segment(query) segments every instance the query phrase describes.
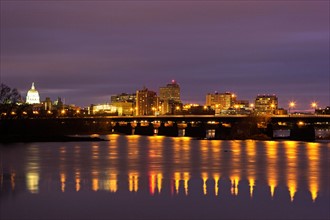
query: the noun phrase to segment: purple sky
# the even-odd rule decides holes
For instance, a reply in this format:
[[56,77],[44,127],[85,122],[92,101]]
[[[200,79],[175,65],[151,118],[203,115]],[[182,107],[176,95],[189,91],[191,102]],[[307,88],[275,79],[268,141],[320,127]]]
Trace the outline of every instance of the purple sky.
[[288,1],[123,1],[1,1],[1,82],[19,89],[24,97],[34,81],[43,101],[47,96],[54,100],[59,96],[65,98],[66,102],[82,106],[99,103],[109,102],[110,95],[123,92],[134,92],[144,86],[156,91],[174,79],[181,85],[182,101],[204,104],[206,94],[213,91],[223,92],[230,91],[236,93],[239,99],[253,100],[257,94],[275,94],[279,96],[280,107],[287,108],[289,100],[297,101],[297,109],[310,109],[310,103],[315,100],[321,108],[329,104],[330,88],[329,63],[329,1]]

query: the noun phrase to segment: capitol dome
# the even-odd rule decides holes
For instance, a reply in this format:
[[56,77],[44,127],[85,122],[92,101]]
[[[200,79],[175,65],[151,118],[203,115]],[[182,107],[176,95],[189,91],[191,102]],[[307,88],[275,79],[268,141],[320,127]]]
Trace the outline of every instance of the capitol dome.
[[31,88],[28,92],[26,98],[26,103],[31,104],[39,104],[40,102],[40,97],[38,92],[35,88],[34,83],[33,81]]

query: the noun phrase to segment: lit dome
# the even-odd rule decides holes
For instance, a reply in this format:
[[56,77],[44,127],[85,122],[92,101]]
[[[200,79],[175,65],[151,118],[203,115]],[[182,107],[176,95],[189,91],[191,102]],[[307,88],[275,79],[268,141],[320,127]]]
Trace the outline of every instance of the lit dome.
[[26,103],[31,104],[39,104],[40,102],[40,97],[38,92],[35,88],[34,83],[33,81],[31,88],[28,92],[26,98]]

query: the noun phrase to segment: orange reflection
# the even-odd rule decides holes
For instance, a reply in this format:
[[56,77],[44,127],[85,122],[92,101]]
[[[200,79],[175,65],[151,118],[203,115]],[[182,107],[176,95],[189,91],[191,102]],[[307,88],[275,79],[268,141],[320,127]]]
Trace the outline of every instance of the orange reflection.
[[190,176],[188,172],[184,172],[183,175],[184,185],[185,195],[188,195],[188,183]]
[[178,172],[174,172],[175,191],[176,194],[180,193],[179,192],[179,188],[180,180],[183,180],[183,184],[184,192],[185,195],[188,195],[188,183],[190,176],[189,172],[184,172],[182,173]]
[[137,172],[130,172],[129,175],[129,191],[132,192],[137,192],[138,190],[138,185],[139,173]]
[[160,193],[162,189],[162,183],[163,175],[161,173],[155,174],[153,173],[149,175],[149,190],[151,195],[154,195],[155,193],[156,188],[157,190],[157,192]]
[[139,142],[140,136],[136,135],[128,135],[130,136],[126,136],[126,137],[128,141],[128,149],[127,147],[128,153],[128,158],[129,164],[128,162],[129,178],[130,182],[132,185],[131,184],[130,191],[135,191],[136,193],[137,189],[136,184],[138,175],[139,175],[137,171],[135,170],[138,170],[140,165],[139,166],[139,161],[140,149]]
[[296,170],[297,162],[297,142],[291,141],[286,141],[285,143],[285,147],[287,158],[287,184],[290,194],[290,198],[292,202],[295,194],[297,190],[297,168]]
[[206,182],[208,178],[208,174],[205,172],[202,173],[203,185],[203,194],[206,195],[207,193],[207,187]]
[[[93,166],[94,168],[92,170],[92,190],[94,191],[98,191],[100,187],[99,180],[99,171],[95,169],[98,169],[98,166],[96,166],[96,168],[93,162]],[[98,162],[96,161],[94,162],[98,165]]]
[[179,185],[179,181],[183,179],[184,185],[184,189],[186,196],[188,193],[188,186],[189,174],[189,170],[191,167],[191,154],[190,156],[191,151],[190,146],[191,138],[187,137],[176,137],[178,138],[173,138],[174,143],[173,146],[173,162],[174,170],[178,170],[181,172],[175,172],[174,175],[175,189],[175,193],[178,193]]
[[61,191],[64,192],[65,192],[65,187],[66,177],[64,173],[61,173],[60,175],[61,187]]
[[254,141],[247,141],[247,149],[246,147],[247,153],[247,157],[248,163],[247,165],[248,177],[251,178],[255,179],[256,175],[255,171],[256,169],[256,142]]
[[219,183],[220,175],[218,174],[214,174],[213,177],[215,181],[215,195],[218,196],[219,192]]
[[277,167],[276,169],[277,163],[277,153],[278,143],[274,141],[268,141],[266,142],[267,158],[267,165],[268,183],[270,187],[271,195],[272,199],[274,196],[275,187],[277,186],[277,178],[278,180],[277,173]]
[[148,146],[149,149],[148,152],[149,161],[148,166],[149,171],[154,175],[161,173],[162,173],[163,166],[162,168],[163,162],[162,164],[163,156],[163,151],[164,143],[163,145],[164,137],[165,136],[149,136],[148,139],[150,142]]
[[179,172],[175,172],[174,174],[175,188],[175,193],[178,194],[179,190],[179,185],[180,177],[180,173]]
[[318,181],[319,177],[319,150],[320,144],[318,143],[307,143],[307,149],[308,163],[309,161],[308,168],[308,175],[309,189],[311,193],[312,199],[314,202],[317,197],[317,196],[319,189]]
[[99,189],[99,179],[97,178],[93,178],[92,181],[92,190],[94,191],[98,191]]
[[254,141],[247,141],[247,148],[246,148],[248,164],[247,165],[247,174],[249,182],[250,190],[250,196],[252,199],[254,187],[255,186],[256,174],[256,142]]
[[29,172],[26,174],[27,188],[31,193],[38,193],[39,191],[39,173],[37,172]]
[[151,195],[154,195],[156,186],[156,176],[155,174],[151,174],[150,176],[149,174],[149,191]]
[[[204,140],[200,142],[200,149],[201,165],[201,171],[203,172],[207,172],[208,170],[209,163],[208,156],[209,146],[208,146],[210,142],[211,141]],[[203,173],[202,174],[203,176]]]
[[126,136],[126,137],[128,141],[128,157],[129,165],[128,163],[129,175],[129,191],[132,192],[137,192],[138,190],[139,173],[138,173],[136,169],[138,169],[139,165],[139,153],[140,151],[139,140],[141,137],[137,135],[128,135],[130,136]]
[[160,173],[158,173],[157,176],[157,187],[158,193],[160,193],[162,189],[162,185],[163,175]]
[[99,158],[99,146],[95,145],[93,145],[92,148],[92,158],[93,162],[94,160],[98,160]]
[[255,184],[255,179],[251,178],[249,180],[250,196],[252,199],[253,193],[253,192]]
[[[108,190],[111,192],[117,192],[118,188],[118,182],[117,178],[118,174],[118,161],[119,157],[118,152],[118,146],[115,142],[115,144],[110,144],[108,148],[108,152],[109,170],[109,183]],[[115,136],[110,135],[109,139],[110,138],[116,142],[119,137],[119,135],[115,135]]]
[[216,173],[220,173],[220,169],[221,165],[220,163],[221,149],[222,141],[218,140],[212,140],[211,142],[211,146],[212,154],[211,152],[212,163],[213,171]]
[[28,148],[28,154],[26,168],[26,186],[29,192],[34,193],[38,193],[39,191],[39,186],[40,170],[39,160],[40,161],[39,149],[37,146],[33,146]]
[[241,170],[242,170],[241,165],[241,158],[240,153],[242,145],[242,141],[231,141],[231,175],[236,176],[234,177],[240,176]]
[[75,186],[76,192],[80,191],[81,187],[80,183],[81,181],[80,176],[80,172],[75,172]]
[[239,195],[238,194],[238,184],[240,179],[239,176],[233,176],[231,179],[232,186],[231,187],[231,194],[235,196]]
[[[174,155],[173,159],[174,163],[174,166],[176,170],[181,169],[182,165],[184,165],[184,167],[190,167],[190,144],[191,138],[187,137],[179,137],[177,138],[173,138],[174,142],[173,151],[174,149]],[[183,172],[187,172],[189,170],[182,170]]]
[[110,192],[117,192],[118,188],[118,185],[117,174],[113,173],[111,174],[110,175],[110,181],[109,188]]

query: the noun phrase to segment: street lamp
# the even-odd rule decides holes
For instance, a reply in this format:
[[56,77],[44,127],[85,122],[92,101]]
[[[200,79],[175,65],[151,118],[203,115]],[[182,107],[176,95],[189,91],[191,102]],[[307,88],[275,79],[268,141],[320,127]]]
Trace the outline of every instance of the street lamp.
[[294,108],[295,106],[295,102],[291,101],[289,104],[289,114],[291,114],[291,108]]
[[311,105],[313,109],[314,107],[314,115],[316,113],[317,103],[316,102],[312,102]]
[[310,105],[314,108],[317,108],[317,104],[318,103],[314,102]]

